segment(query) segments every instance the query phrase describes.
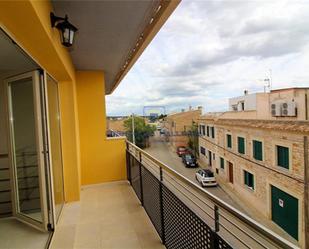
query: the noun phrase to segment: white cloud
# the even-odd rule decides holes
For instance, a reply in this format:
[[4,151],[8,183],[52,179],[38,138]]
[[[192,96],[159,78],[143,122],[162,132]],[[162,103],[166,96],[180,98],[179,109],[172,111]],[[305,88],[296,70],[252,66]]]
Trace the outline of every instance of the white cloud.
[[109,115],[119,115],[128,114],[133,112],[141,114],[144,105],[165,105],[168,111],[173,111],[192,106],[203,105],[207,111],[220,111],[227,108],[227,98],[242,94],[244,88],[252,92],[263,90],[263,79],[267,76],[268,70],[272,68],[273,78],[273,87],[277,88],[293,86],[309,86],[309,2],[296,1],[183,1],[164,26],[120,85],[111,96],[107,96],[107,110]]

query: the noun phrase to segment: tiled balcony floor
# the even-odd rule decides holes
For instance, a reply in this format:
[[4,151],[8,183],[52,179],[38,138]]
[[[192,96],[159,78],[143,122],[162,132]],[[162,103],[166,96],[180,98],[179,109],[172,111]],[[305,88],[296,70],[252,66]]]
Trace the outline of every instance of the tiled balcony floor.
[[51,249],[67,249],[74,248],[93,249],[102,248],[109,249],[113,248],[126,249],[130,248],[139,249],[157,249],[165,248],[162,244],[147,215],[138,200],[129,184],[124,182],[113,183],[93,186],[82,189],[80,202],[70,203],[65,206],[51,245]]

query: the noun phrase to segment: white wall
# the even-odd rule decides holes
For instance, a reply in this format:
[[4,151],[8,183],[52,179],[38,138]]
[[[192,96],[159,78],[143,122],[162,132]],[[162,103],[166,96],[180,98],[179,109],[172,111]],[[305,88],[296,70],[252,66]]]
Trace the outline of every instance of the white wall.
[[236,105],[240,102],[244,102],[245,104],[245,109],[243,110],[247,111],[256,110],[256,93],[252,94],[248,94],[246,95],[233,98],[230,98],[229,101],[229,111],[233,111],[232,105]]

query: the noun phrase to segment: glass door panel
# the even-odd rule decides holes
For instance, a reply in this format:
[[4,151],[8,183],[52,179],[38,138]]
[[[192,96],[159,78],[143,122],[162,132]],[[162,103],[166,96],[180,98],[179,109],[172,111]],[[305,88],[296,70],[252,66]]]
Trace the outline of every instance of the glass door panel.
[[47,230],[48,216],[46,197],[45,168],[44,167],[44,155],[42,147],[41,114],[39,88],[39,72],[35,71],[30,73],[23,74],[7,80],[10,124],[11,156],[13,164],[14,182],[13,187],[15,195],[15,200],[14,204],[15,208],[14,213],[16,217],[25,222],[29,223],[42,230]]
[[60,124],[60,115],[58,95],[58,84],[50,77],[48,76],[46,77],[47,103],[48,121],[49,129],[50,157],[52,169],[52,181],[54,197],[56,219],[58,220],[64,203],[64,188],[63,171],[62,156]]

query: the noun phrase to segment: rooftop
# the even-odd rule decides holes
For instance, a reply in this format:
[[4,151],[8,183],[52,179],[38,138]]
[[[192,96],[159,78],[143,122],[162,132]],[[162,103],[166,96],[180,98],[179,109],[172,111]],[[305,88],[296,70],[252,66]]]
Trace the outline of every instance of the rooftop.
[[238,126],[244,126],[253,128],[270,129],[271,129],[294,132],[309,133],[309,121],[294,121],[276,120],[272,120],[250,119],[233,119],[223,118],[211,116],[203,115],[205,116],[200,117],[199,120],[210,120],[214,121],[215,124],[223,125]]

